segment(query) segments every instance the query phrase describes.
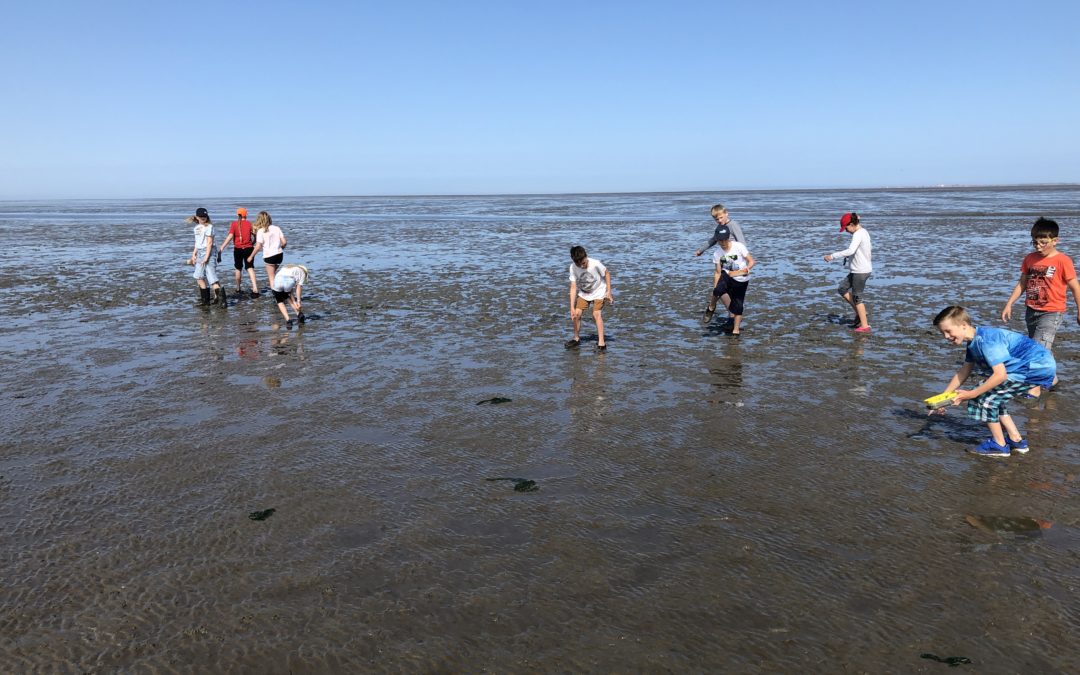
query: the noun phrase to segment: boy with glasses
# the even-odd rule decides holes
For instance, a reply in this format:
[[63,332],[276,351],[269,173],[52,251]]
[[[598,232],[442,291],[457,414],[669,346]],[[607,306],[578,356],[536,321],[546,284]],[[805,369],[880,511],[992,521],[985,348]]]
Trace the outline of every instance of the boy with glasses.
[[[1080,324],[1080,284],[1077,280],[1073,261],[1065,254],[1056,249],[1059,233],[1059,226],[1055,221],[1040,217],[1031,228],[1031,239],[1035,251],[1027,255],[1022,261],[1020,277],[1001,313],[1002,322],[1008,323],[1011,319],[1012,305],[1025,293],[1025,320],[1029,337],[1050,350],[1066,310],[1066,289],[1070,289],[1078,306],[1077,320]],[[1037,387],[1028,392],[1027,396],[1034,398],[1041,394],[1041,388]]]

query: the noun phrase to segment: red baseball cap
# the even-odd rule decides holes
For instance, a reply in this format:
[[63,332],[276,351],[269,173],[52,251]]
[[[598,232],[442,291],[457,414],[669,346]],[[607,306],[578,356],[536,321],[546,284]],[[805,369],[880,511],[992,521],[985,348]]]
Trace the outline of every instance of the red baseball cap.
[[843,214],[840,220],[840,231],[844,231],[848,225],[853,223],[858,224],[859,220],[857,214],[853,212]]
[[246,218],[248,214],[248,212],[246,208],[242,207],[238,207],[237,210],[237,215]]

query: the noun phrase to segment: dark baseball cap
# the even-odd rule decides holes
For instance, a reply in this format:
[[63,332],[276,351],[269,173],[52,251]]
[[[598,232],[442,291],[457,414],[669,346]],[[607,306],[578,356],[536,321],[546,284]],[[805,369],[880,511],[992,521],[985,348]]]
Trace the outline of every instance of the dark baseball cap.
[[731,232],[727,225],[718,225],[714,233],[714,236],[717,241],[722,241],[727,240],[731,238]]
[[209,217],[207,209],[202,207],[198,207],[195,213],[197,217],[207,218]]

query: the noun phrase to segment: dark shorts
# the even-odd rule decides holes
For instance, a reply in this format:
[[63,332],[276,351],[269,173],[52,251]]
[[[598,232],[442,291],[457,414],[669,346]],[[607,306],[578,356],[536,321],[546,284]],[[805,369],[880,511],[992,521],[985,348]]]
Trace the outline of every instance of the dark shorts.
[[721,274],[721,277],[713,291],[714,295],[719,298],[726,294],[729,298],[728,311],[735,316],[739,316],[743,315],[744,309],[744,300],[749,281],[743,282],[737,281],[725,271]]
[[276,255],[268,257],[264,257],[264,264],[271,265],[278,265],[282,263],[283,259],[283,252]]
[[235,270],[252,269],[254,266],[253,262],[248,262],[247,258],[252,254],[253,247],[241,249],[235,247],[233,251],[234,266]]
[[872,273],[849,273],[841,282],[837,290],[842,297],[850,291],[852,297],[852,301],[856,304],[862,303],[862,297],[866,282],[870,277]]
[[287,291],[282,291],[272,290],[274,297],[276,302],[283,303],[287,301],[291,293]]
[[1064,318],[1064,312],[1051,312],[1037,310],[1025,305],[1025,321],[1029,337],[1050,350],[1055,340],[1056,333]]

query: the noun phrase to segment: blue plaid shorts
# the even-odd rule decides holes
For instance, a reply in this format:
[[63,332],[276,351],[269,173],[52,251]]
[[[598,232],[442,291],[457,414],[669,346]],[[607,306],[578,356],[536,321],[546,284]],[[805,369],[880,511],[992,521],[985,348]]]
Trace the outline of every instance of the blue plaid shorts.
[[1013,381],[1006,381],[981,395],[967,402],[967,413],[974,419],[978,421],[996,423],[1001,415],[1008,415],[1007,403],[1014,397],[1032,388],[1034,385],[1030,383]]

